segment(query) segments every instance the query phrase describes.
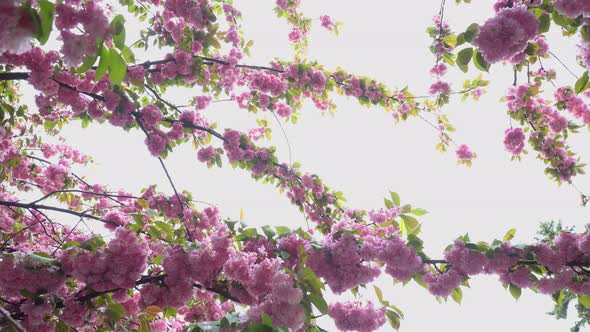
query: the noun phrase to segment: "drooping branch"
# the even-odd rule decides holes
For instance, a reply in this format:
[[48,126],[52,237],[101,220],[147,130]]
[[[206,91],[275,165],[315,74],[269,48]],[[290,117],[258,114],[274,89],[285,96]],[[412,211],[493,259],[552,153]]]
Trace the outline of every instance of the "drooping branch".
[[36,204],[32,203],[27,203],[13,202],[0,200],[0,206],[8,206],[27,209],[42,210],[53,211],[71,215],[83,218],[92,219],[114,227],[120,226],[118,224],[108,220],[98,217],[94,215],[82,212],[79,212],[63,208],[45,205]]

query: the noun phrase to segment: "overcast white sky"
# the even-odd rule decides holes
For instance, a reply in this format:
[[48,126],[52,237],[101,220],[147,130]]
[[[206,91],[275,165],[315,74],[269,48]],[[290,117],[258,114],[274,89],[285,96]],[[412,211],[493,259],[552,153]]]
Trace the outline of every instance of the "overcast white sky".
[[[427,209],[431,213],[422,218],[426,250],[433,256],[440,256],[444,248],[458,236],[468,232],[473,240],[490,240],[501,237],[510,228],[517,227],[516,242],[531,242],[541,220],[558,219],[581,230],[589,220],[590,208],[581,208],[579,195],[569,186],[559,187],[544,176],[542,164],[531,154],[520,163],[511,161],[502,144],[503,132],[508,123],[508,117],[499,99],[512,80],[511,68],[496,66],[488,77],[492,82],[489,92],[477,103],[460,103],[458,98],[446,108],[458,130],[454,138],[459,142],[469,144],[479,155],[472,168],[457,166],[454,153],[441,154],[434,150],[437,136],[429,126],[417,119],[395,126],[391,116],[380,109],[366,109],[345,98],[334,98],[339,108],[335,117],[325,116],[311,106],[305,108],[299,125],[284,125],[291,144],[293,160],[301,162],[304,170],[314,172],[333,188],[344,192],[350,207],[371,209],[381,207],[389,190],[399,192],[403,202]],[[302,9],[311,17],[327,14],[344,23],[343,33],[338,38],[320,28],[316,21],[308,56],[331,68],[342,67],[350,71],[375,78],[392,86],[408,85],[417,93],[424,93],[432,80],[427,73],[434,60],[428,49],[429,39],[424,32],[439,7],[438,1],[376,1],[303,0]],[[390,302],[400,307],[406,314],[401,329],[408,332],[436,330],[441,331],[567,331],[572,322],[557,321],[544,313],[552,309],[551,298],[525,291],[518,303],[502,287],[496,277],[482,276],[471,280],[472,289],[465,289],[462,306],[452,302],[440,304],[425,290],[413,284],[404,287],[392,285],[391,279],[382,278],[379,284]],[[245,172],[228,167],[210,170],[197,161],[195,152],[187,145],[177,149],[166,161],[178,188],[194,192],[195,199],[216,203],[224,216],[237,218],[243,208],[248,223],[255,225],[275,225],[302,226],[306,223],[295,207],[272,187],[255,182]],[[143,187],[156,182],[164,192],[170,190],[157,160],[150,156],[139,132],[128,133],[106,125],[91,125],[86,131],[74,123],[64,129],[63,134],[69,143],[94,157],[98,165],[84,172],[92,182],[102,183],[136,192]],[[288,60],[292,54],[287,41],[288,26],[273,15],[271,1],[236,1],[236,6],[243,12],[246,38],[256,40],[249,63],[266,64],[275,56]],[[471,22],[480,22],[493,14],[490,1],[479,1],[456,8],[453,0],[448,2],[447,15],[455,31],[463,31]],[[220,128],[250,129],[256,125],[254,117],[228,103],[218,103],[204,114],[219,123]],[[550,38],[554,51],[577,71],[573,49]],[[282,160],[288,160],[287,146],[273,118],[269,118],[273,123],[273,144]],[[576,149],[586,158],[590,155],[589,135],[585,132],[572,139]],[[455,70],[448,77],[459,89],[464,79],[478,74],[472,68],[467,76]],[[552,59],[546,59],[546,67],[556,67],[563,83],[574,81]],[[574,180],[580,189],[590,192],[590,177],[580,176]],[[185,103],[190,95],[183,93],[171,93],[166,97],[179,103]],[[336,329],[327,319],[320,324],[331,331]],[[365,292],[366,298],[373,298],[372,287]],[[380,331],[390,331],[386,324]]]

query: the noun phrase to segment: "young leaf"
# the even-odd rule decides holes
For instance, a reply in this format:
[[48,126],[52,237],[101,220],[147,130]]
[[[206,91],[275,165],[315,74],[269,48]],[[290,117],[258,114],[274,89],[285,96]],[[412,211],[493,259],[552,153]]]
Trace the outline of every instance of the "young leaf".
[[456,62],[458,66],[463,72],[467,72],[468,70],[468,65],[471,60],[473,56],[473,48],[466,48],[462,50],[458,53],[458,54]]
[[115,16],[110,24],[113,36],[112,39],[116,47],[121,50],[125,48],[125,39],[126,35],[125,28],[125,18],[120,14]]
[[43,45],[48,41],[53,25],[55,14],[55,5],[47,0],[39,0],[39,6],[40,12],[39,14],[41,23],[40,25],[41,29],[40,33],[38,37],[39,42]]
[[587,71],[576,81],[575,86],[575,90],[576,94],[578,94],[586,90],[588,85],[589,77],[588,71]]
[[109,58],[110,58],[109,65],[109,78],[114,84],[118,85],[122,82],[125,77],[127,72],[127,68],[126,63],[122,56],[113,48],[111,48]]
[[95,81],[99,81],[106,73],[109,66],[109,55],[110,55],[106,47],[103,46],[100,51],[100,58],[98,66],[96,70],[95,77]]
[[473,61],[476,68],[482,71],[488,72],[490,67],[490,66],[485,60],[483,56],[480,51],[476,49],[474,52]]
[[520,287],[515,286],[512,284],[509,285],[509,290],[512,296],[517,300],[520,298],[522,291]]

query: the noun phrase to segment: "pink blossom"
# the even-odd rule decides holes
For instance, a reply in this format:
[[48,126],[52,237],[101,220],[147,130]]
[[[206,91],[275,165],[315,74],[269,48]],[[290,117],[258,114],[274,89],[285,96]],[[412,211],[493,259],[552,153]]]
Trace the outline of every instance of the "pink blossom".
[[516,7],[502,9],[494,17],[489,19],[480,27],[478,35],[475,40],[475,44],[478,46],[486,61],[490,63],[495,63],[503,60],[507,60],[524,51],[527,46],[527,42],[535,37],[539,24],[533,13],[527,10],[526,6],[514,6]]
[[333,31],[334,27],[334,23],[333,19],[329,16],[327,15],[323,15],[319,17],[322,27],[323,27],[330,31]]
[[167,139],[158,134],[153,134],[148,137],[145,140],[146,146],[147,144],[148,149],[153,156],[158,157],[163,153],[166,147],[167,143]]
[[450,86],[447,82],[441,81],[437,81],[431,85],[429,89],[429,93],[432,95],[447,94],[450,92]]
[[437,76],[443,76],[446,74],[447,70],[447,66],[443,63],[439,63],[430,69],[430,74]]
[[212,100],[212,97],[208,95],[201,95],[203,96],[198,96],[195,98],[196,104],[195,106],[197,110],[202,110],[207,108],[210,104]]
[[450,295],[454,289],[460,286],[463,281],[464,277],[456,270],[452,269],[452,270],[441,274],[428,272],[423,276],[423,281],[428,285],[428,289],[432,294],[437,296],[446,297]]
[[162,113],[158,107],[154,105],[150,104],[149,104],[145,106],[140,110],[141,114],[141,118],[145,124],[149,126],[156,127],[158,126],[162,118]]
[[328,314],[335,322],[337,328],[342,331],[349,331],[370,332],[376,330],[384,324],[386,320],[384,307],[376,308],[372,302],[368,301],[366,304],[355,302],[337,302],[329,305]]
[[481,273],[484,266],[488,261],[486,256],[478,252],[476,252],[468,248],[464,242],[457,240],[451,249],[445,253],[445,259],[459,272],[466,275],[475,275]]
[[217,153],[216,149],[211,146],[206,146],[208,147],[202,148],[200,149],[197,154],[198,159],[200,162],[209,163],[213,161],[217,155]]
[[9,1],[4,1],[0,5],[0,26],[2,26],[2,32],[0,35],[0,54],[7,52],[16,54],[20,54],[30,49],[30,42],[33,37],[34,30],[33,20],[26,11],[21,9]]
[[470,149],[467,145],[463,144],[461,145],[460,145],[456,151],[455,150],[458,159],[463,160],[472,160],[475,156],[475,155]]
[[519,127],[517,128],[507,128],[505,131],[504,145],[506,150],[510,152],[514,155],[519,155],[522,151],[524,147],[524,143],[525,137],[523,129]]
[[586,0],[556,0],[554,5],[556,10],[561,14],[565,15],[571,18],[575,18],[583,14],[585,15],[590,14],[590,2]]
[[293,30],[289,33],[288,38],[289,36],[289,41],[293,42],[291,43],[296,43],[300,42],[303,36],[303,32],[299,29],[297,28],[293,28]]

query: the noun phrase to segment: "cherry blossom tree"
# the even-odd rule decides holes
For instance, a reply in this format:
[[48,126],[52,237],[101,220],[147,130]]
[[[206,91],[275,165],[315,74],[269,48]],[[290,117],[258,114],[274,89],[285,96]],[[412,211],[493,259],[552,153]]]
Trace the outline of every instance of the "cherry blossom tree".
[[[7,331],[325,331],[316,320],[328,315],[342,331],[373,331],[387,323],[398,330],[403,313],[374,285],[375,301],[328,301],[326,293],[355,295],[382,274],[399,283],[418,283],[438,299],[460,301],[472,275],[495,275],[516,299],[524,289],[554,297],[558,319],[572,299],[577,299],[583,326],[590,307],[590,234],[545,224],[539,241],[528,244],[511,243],[516,230],[509,230],[503,238],[479,242],[464,235],[454,240],[445,251],[432,256],[424,251],[419,219],[427,211],[401,202],[399,194],[391,192],[382,206],[366,210],[347,206],[344,194],[327,185],[320,177],[296,163],[279,160],[275,148],[263,144],[271,133],[268,122],[259,117],[258,126],[244,132],[209,121],[204,110],[219,101],[232,102],[251,115],[270,114],[279,121],[296,123],[310,104],[322,112],[335,113],[334,95],[344,95],[371,109],[391,113],[396,122],[421,121],[437,133],[436,150],[454,150],[459,164],[469,166],[477,156],[468,145],[456,142],[444,107],[454,98],[478,100],[490,82],[484,78],[492,65],[514,71],[514,80],[503,97],[511,123],[502,140],[509,157],[517,160],[529,150],[536,154],[550,180],[579,192],[584,205],[590,200],[573,182],[585,169],[582,157],[568,145],[568,139],[590,125],[589,83],[590,53],[590,0],[500,0],[490,7],[490,19],[453,30],[446,22],[444,1],[427,32],[432,39],[433,67],[423,73],[434,78],[427,94],[390,86],[341,68],[326,68],[306,55],[313,23],[337,34],[342,24],[325,15],[311,19],[299,7],[299,0],[276,0],[274,11],[292,28],[286,40],[293,46],[293,58],[259,65],[249,61],[252,46],[238,6],[230,0],[84,0],[6,0],[0,3],[0,85],[0,178],[3,186],[0,195],[0,328]],[[198,208],[192,194],[178,187],[166,165],[165,158],[184,143],[194,146],[196,161],[215,168],[231,166],[284,194],[309,222],[308,228],[285,226],[255,228],[225,215],[215,207]],[[171,195],[148,183],[141,192],[111,188],[78,175],[76,169],[93,166],[94,159],[65,142],[56,145],[45,141],[76,122],[86,128],[91,122],[144,134],[146,148],[161,167]],[[578,38],[577,60],[585,72],[568,86],[556,85],[556,71],[543,65],[544,58],[555,57],[544,36],[551,29],[561,30],[564,38]],[[456,90],[444,79],[447,71],[481,71]],[[177,105],[167,98],[167,89],[186,90],[186,105]],[[34,91],[35,107],[27,107],[22,91]],[[136,53],[148,57],[161,51],[165,56],[137,62]],[[134,25],[140,25],[137,41],[130,37]],[[75,222],[61,221],[59,216],[75,218]]]

